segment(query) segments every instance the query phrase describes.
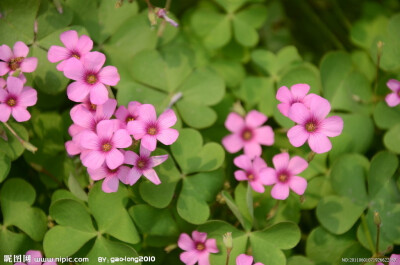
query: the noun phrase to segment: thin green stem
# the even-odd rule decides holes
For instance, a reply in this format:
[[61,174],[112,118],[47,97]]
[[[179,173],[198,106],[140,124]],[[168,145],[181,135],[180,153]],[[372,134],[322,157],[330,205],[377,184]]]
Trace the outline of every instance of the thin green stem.
[[379,253],[380,236],[380,225],[377,225],[377,232],[376,241],[376,245],[375,252],[378,253]]
[[14,135],[23,146],[26,149],[34,153],[37,151],[37,147],[36,147],[30,143],[22,139],[14,130],[8,123],[4,122],[2,122],[7,129]]
[[227,249],[226,263],[224,264],[228,265],[229,263],[231,251],[231,249]]

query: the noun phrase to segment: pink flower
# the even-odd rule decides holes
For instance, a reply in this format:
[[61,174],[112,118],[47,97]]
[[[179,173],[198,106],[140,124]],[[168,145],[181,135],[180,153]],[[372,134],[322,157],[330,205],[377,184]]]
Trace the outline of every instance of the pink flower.
[[103,120],[96,125],[96,133],[89,131],[82,132],[80,145],[89,151],[83,157],[81,154],[82,163],[87,167],[91,169],[99,169],[105,160],[108,167],[113,170],[120,166],[124,161],[124,155],[116,148],[128,148],[132,143],[132,139],[125,129],[119,129],[116,125],[116,123],[110,120]]
[[186,251],[180,254],[180,260],[187,265],[193,265],[197,263],[197,261],[199,265],[210,265],[209,258],[210,253],[218,253],[219,251],[217,247],[215,239],[207,239],[207,233],[195,231],[192,232],[192,239],[188,234],[184,233],[181,234],[178,241],[178,246],[182,249]]
[[28,73],[32,72],[36,69],[37,65],[37,58],[33,57],[25,57],[29,54],[29,49],[25,43],[19,41],[14,44],[13,50],[11,50],[9,46],[5,45],[0,46],[0,60],[0,77],[8,73],[13,74],[16,70],[20,69],[21,72],[28,72]]
[[[400,265],[400,254],[392,254],[390,257],[389,261],[389,265]],[[384,265],[384,264],[380,262],[381,263],[377,263],[377,265]]]
[[126,183],[130,185],[134,185],[142,175],[143,175],[154,184],[159,185],[161,182],[156,172],[153,168],[159,165],[168,159],[168,155],[152,156],[149,155],[152,153],[141,145],[140,150],[140,156],[130,150],[125,153],[125,163],[133,166],[128,175]]
[[288,117],[290,108],[294,103],[304,103],[303,100],[305,96],[306,96],[310,89],[310,86],[307,84],[296,84],[292,86],[291,86],[290,90],[285,86],[280,87],[277,92],[276,97],[276,99],[280,101],[281,103],[277,106],[279,110],[284,116]]
[[88,168],[88,172],[90,176],[93,180],[98,181],[102,179],[104,179],[103,183],[102,184],[102,190],[107,193],[116,192],[118,189],[120,180],[123,184],[127,184],[126,182],[126,178],[129,172],[130,168],[126,166],[120,166],[113,170],[109,168],[106,164],[103,164],[100,168],[96,169],[92,169]]
[[11,114],[17,122],[23,122],[29,120],[31,116],[27,109],[28,106],[32,106],[36,104],[37,100],[37,91],[30,87],[23,87],[23,83],[20,79],[15,77],[9,76],[7,79],[7,85],[6,89],[0,89],[0,121],[7,122]]
[[225,122],[225,126],[229,131],[233,133],[223,138],[222,142],[226,150],[231,153],[235,153],[244,148],[244,152],[250,159],[261,155],[262,150],[260,145],[266,145],[271,146],[274,142],[274,132],[270,126],[262,126],[268,119],[265,115],[255,110],[251,110],[244,119],[238,114],[233,112],[229,114]]
[[400,104],[400,81],[394,79],[390,79],[387,83],[387,85],[392,92],[386,96],[385,100],[388,105],[388,106],[392,107],[396,106]]
[[160,8],[156,11],[156,15],[160,18],[164,19],[164,20],[172,25],[172,26],[177,27],[180,25],[175,21],[169,17],[168,17],[165,9],[161,8]]
[[[236,265],[252,265],[253,261],[253,257],[245,254],[240,254],[236,259]],[[262,263],[258,263],[260,262],[253,264],[255,265],[265,265]]]
[[316,153],[324,153],[330,151],[332,147],[332,145],[328,137],[334,137],[341,134],[343,127],[343,121],[341,117],[337,116],[326,117],[329,113],[331,109],[330,103],[326,99],[314,94],[307,95],[306,104],[294,103],[290,109],[289,118],[298,124],[293,127],[288,131],[287,135],[291,144],[296,147],[303,145],[308,139],[308,143],[312,151]]
[[55,46],[51,46],[48,52],[48,60],[53,63],[61,61],[57,66],[57,70],[63,71],[69,59],[74,58],[81,60],[83,56],[90,52],[93,47],[93,42],[88,36],[84,35],[79,37],[77,32],[74,30],[64,31],[60,36],[60,40],[66,47]]
[[289,189],[292,189],[296,194],[300,195],[304,194],[305,190],[307,186],[307,181],[303,178],[296,175],[301,173],[308,167],[308,163],[302,158],[298,156],[294,156],[293,158],[289,160],[289,153],[281,153],[273,157],[273,162],[275,169],[269,167],[261,170],[260,174],[265,180],[266,185],[274,185],[271,191],[271,196],[276,199],[281,200],[285,200],[289,195]]
[[137,119],[128,123],[127,128],[130,134],[137,140],[141,140],[141,145],[147,149],[151,151],[155,150],[157,144],[157,140],[166,145],[172,145],[177,139],[180,133],[176,130],[169,127],[175,125],[177,118],[173,110],[169,109],[165,111],[157,118],[155,109],[153,105],[149,104],[144,104],[140,106],[138,111],[139,115]]
[[236,180],[241,181],[248,181],[254,191],[261,193],[265,191],[264,185],[266,185],[264,176],[259,174],[262,169],[268,167],[264,160],[260,157],[255,157],[253,161],[246,155],[240,155],[234,159],[234,164],[244,170],[238,170],[234,172]]
[[120,106],[115,113],[116,118],[121,121],[122,124],[126,127],[128,123],[137,119],[138,119],[139,115],[139,108],[141,105],[142,104],[136,101],[133,101],[128,104],[128,108],[127,108],[124,106]]
[[29,261],[27,261],[27,263],[18,262],[13,265],[57,265],[57,263],[53,261],[49,261],[42,264],[42,262],[40,261],[35,261],[43,258],[43,257],[41,252],[36,250],[28,250],[25,255],[27,259],[29,259]]
[[105,55],[99,52],[90,52],[84,56],[81,61],[75,58],[70,58],[64,67],[64,75],[69,78],[76,81],[70,84],[67,89],[67,94],[69,99],[76,102],[82,102],[89,93],[91,103],[98,105],[104,104],[108,98],[108,91],[105,85],[115,86],[119,82],[120,78],[116,67],[112,66],[107,66],[102,68],[106,59]]
[[2,78],[0,78],[0,89],[4,89],[6,85],[6,81]]

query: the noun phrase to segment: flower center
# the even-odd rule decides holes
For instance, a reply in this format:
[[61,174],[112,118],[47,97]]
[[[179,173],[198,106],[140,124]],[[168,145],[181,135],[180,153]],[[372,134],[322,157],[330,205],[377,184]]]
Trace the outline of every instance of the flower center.
[[77,58],[75,59],[80,59],[80,56],[77,54],[72,54],[72,57]]
[[127,123],[131,121],[134,121],[136,119],[134,117],[130,116],[129,115],[126,119],[126,121]]
[[247,176],[248,180],[253,181],[255,178],[253,174],[250,174]]
[[136,165],[139,169],[143,169],[145,168],[147,163],[146,162],[144,159],[140,159],[137,161],[137,165]]
[[205,245],[202,243],[197,243],[196,245],[196,249],[200,251],[204,250],[205,249]]
[[92,102],[90,105],[90,109],[94,111],[97,109],[97,105],[93,104]]
[[286,182],[288,179],[289,178],[287,174],[286,173],[282,173],[280,174],[279,175],[278,180],[281,182]]
[[11,98],[6,101],[8,102],[6,102],[8,106],[12,107],[16,105],[16,100],[12,98]]
[[12,59],[11,59],[9,63],[9,68],[14,71],[18,69],[19,67],[20,69],[20,65],[24,58],[25,57],[17,57]]
[[245,129],[242,133],[242,138],[246,141],[250,140],[251,138],[252,140],[253,135],[252,131],[249,129]]
[[154,127],[149,127],[147,131],[148,134],[151,135],[155,135],[157,133],[157,129]]
[[317,128],[316,124],[313,122],[310,122],[306,123],[305,127],[308,132],[314,132]]
[[112,145],[110,143],[106,143],[102,145],[102,148],[104,152],[107,152],[111,150],[112,149]]
[[97,82],[97,78],[96,77],[94,74],[90,74],[86,77],[88,78],[86,79],[89,84],[93,84]]

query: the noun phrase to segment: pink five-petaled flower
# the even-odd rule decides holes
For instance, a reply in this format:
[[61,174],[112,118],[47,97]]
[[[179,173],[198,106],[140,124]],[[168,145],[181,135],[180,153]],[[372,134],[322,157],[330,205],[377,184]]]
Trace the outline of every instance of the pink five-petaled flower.
[[128,123],[137,119],[138,119],[139,115],[139,108],[141,105],[142,104],[136,101],[131,101],[133,102],[129,102],[128,107],[127,109],[125,106],[120,106],[115,113],[116,118],[121,121],[121,125],[122,124],[126,127]]
[[274,156],[273,158],[273,162],[275,169],[269,167],[261,170],[260,174],[265,180],[266,185],[274,185],[271,191],[271,196],[276,199],[281,200],[285,200],[289,195],[289,189],[292,189],[296,194],[300,195],[304,194],[307,186],[307,181],[303,178],[296,175],[305,170],[308,166],[307,161],[300,157],[296,156],[290,159],[289,154],[287,153],[282,153]]
[[264,160],[260,157],[255,157],[253,161],[246,155],[240,155],[234,159],[234,164],[244,170],[238,170],[234,172],[235,178],[239,181],[248,181],[253,190],[262,194],[265,190],[264,186],[265,184],[265,180],[263,176],[259,174],[262,169],[268,167]]
[[392,107],[396,106],[400,104],[400,81],[394,79],[390,79],[387,83],[387,85],[392,92],[386,96],[385,100],[388,105],[388,106]]
[[109,168],[106,164],[103,164],[100,168],[96,169],[89,169],[88,167],[88,172],[90,176],[93,180],[98,181],[102,179],[104,179],[103,183],[102,184],[102,190],[107,193],[115,192],[118,191],[119,183],[120,181],[125,184],[127,184],[126,182],[126,178],[129,172],[130,168],[122,165],[113,170]]
[[284,116],[288,117],[290,108],[294,103],[303,103],[304,98],[310,90],[310,86],[307,84],[296,84],[292,86],[291,86],[290,90],[285,86],[280,87],[277,92],[276,97],[281,103],[277,106],[279,110]]
[[[252,265],[253,263],[253,257],[245,254],[240,254],[236,259],[236,265]],[[256,265],[265,265],[262,263],[257,262],[257,263],[253,264]]]
[[255,110],[249,112],[245,118],[242,117],[238,114],[233,112],[229,114],[225,122],[225,126],[229,131],[233,133],[223,138],[222,142],[226,150],[231,153],[236,153],[244,147],[244,153],[252,159],[253,158],[261,155],[262,150],[260,144],[271,146],[274,142],[274,132],[270,126],[260,126],[266,122],[268,118],[263,114]]
[[99,169],[105,160],[108,167],[113,170],[120,166],[124,161],[124,156],[121,151],[116,148],[128,148],[132,143],[132,139],[125,129],[119,129],[115,122],[111,120],[103,120],[96,125],[96,133],[91,131],[86,131],[82,132],[80,145],[89,151],[83,156],[81,156],[82,162],[85,166],[91,169]]
[[168,109],[165,111],[157,118],[156,112],[154,106],[150,104],[144,104],[139,107],[138,113],[139,113],[137,120],[131,121],[127,126],[129,133],[133,135],[136,140],[141,140],[141,145],[151,151],[156,150],[157,140],[166,145],[170,145],[174,143],[178,137],[180,133],[176,130],[169,127],[175,125],[177,118],[173,110],[172,109]]
[[81,61],[74,57],[69,59],[64,68],[64,75],[69,78],[76,81],[68,85],[67,94],[69,99],[76,102],[82,102],[89,93],[91,103],[98,105],[104,104],[108,98],[108,91],[105,85],[115,86],[119,82],[120,78],[116,67],[112,66],[107,66],[102,68],[106,59],[105,55],[99,52],[90,52],[83,57]]
[[80,59],[86,54],[90,52],[93,47],[93,41],[88,36],[84,35],[79,37],[77,32],[74,30],[64,31],[60,36],[60,40],[66,47],[56,46],[51,46],[48,52],[48,60],[53,63],[61,61],[57,66],[57,70],[63,71],[65,66],[69,59],[73,58]]
[[43,258],[42,254],[40,251],[34,250],[30,250],[26,252],[25,256],[30,258],[30,261],[27,261],[27,263],[18,262],[13,265],[57,265],[57,263],[53,261],[49,261],[42,264],[42,262],[40,261],[35,261],[42,258]]
[[194,265],[197,261],[199,265],[210,265],[209,258],[210,253],[218,253],[219,251],[217,247],[215,239],[207,239],[207,233],[195,231],[192,232],[192,239],[188,234],[184,233],[181,234],[178,241],[178,246],[182,249],[186,251],[180,254],[180,260],[187,265]]
[[151,152],[145,148],[141,144],[140,149],[140,156],[130,150],[125,153],[125,163],[133,166],[128,175],[126,179],[126,184],[133,185],[137,182],[139,178],[143,175],[154,184],[159,185],[161,182],[156,172],[153,168],[159,165],[168,159],[168,155],[150,156]]
[[[389,264],[387,265],[400,265],[400,254],[392,254],[389,259]],[[384,264],[380,262],[378,263],[376,264],[378,265],[384,265]]]
[[305,104],[297,103],[293,104],[289,112],[289,118],[298,124],[293,127],[288,131],[287,135],[291,144],[296,147],[303,145],[308,139],[308,143],[312,151],[316,153],[324,153],[330,151],[332,147],[332,145],[328,137],[335,137],[341,134],[343,127],[343,121],[341,117],[337,116],[326,117],[329,113],[331,109],[329,101],[315,94],[311,94],[307,96]]
[[29,52],[29,49],[25,43],[19,41],[14,44],[13,50],[11,50],[9,46],[5,45],[0,45],[0,58],[3,62],[0,61],[0,77],[8,73],[13,74],[16,70],[20,69],[21,72],[28,72],[28,73],[32,72],[36,69],[37,65],[37,58],[31,57],[26,58]]
[[29,120],[31,116],[27,109],[28,106],[32,106],[36,104],[37,100],[37,91],[30,87],[24,87],[23,83],[20,79],[15,77],[9,76],[7,79],[7,85],[6,89],[0,89],[0,121],[7,122],[11,114],[17,122],[23,122]]

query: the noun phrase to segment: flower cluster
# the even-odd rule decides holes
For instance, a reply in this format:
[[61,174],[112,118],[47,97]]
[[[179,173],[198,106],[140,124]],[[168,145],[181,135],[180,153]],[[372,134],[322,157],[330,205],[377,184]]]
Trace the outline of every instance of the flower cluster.
[[13,265],[57,265],[57,263],[53,261],[50,261],[42,263],[42,262],[36,260],[39,260],[43,258],[43,256],[41,252],[36,250],[28,250],[24,256],[25,258],[26,256],[26,263],[18,262]]
[[8,76],[4,79],[0,77],[0,122],[7,122],[11,116],[18,122],[23,122],[29,120],[31,117],[30,113],[27,111],[27,107],[35,105],[37,101],[37,91],[30,87],[23,85],[26,83],[26,79],[23,73],[31,73],[37,68],[37,58],[33,57],[27,57],[29,49],[25,43],[19,41],[14,44],[13,49],[6,45],[0,45],[0,76]]
[[[117,101],[109,96],[111,92],[110,86],[114,86],[118,83],[120,78],[117,69],[113,66],[103,66],[106,59],[104,54],[91,50],[94,42],[87,36],[83,35],[79,37],[76,31],[70,30],[61,34],[60,38],[65,47],[53,46],[49,49],[48,56],[49,62],[59,62],[57,69],[63,72],[66,77],[74,80],[67,88],[68,99],[79,103],[71,109],[70,114],[73,123],[68,130],[72,140],[66,142],[66,149],[69,155],[79,155],[83,165],[87,168],[90,177],[95,181],[103,180],[102,187],[104,192],[116,192],[120,182],[130,185],[135,184],[142,175],[158,186],[161,182],[153,167],[163,163],[169,155],[151,156],[151,152],[155,150],[158,141],[166,145],[170,145],[175,142],[179,134],[177,130],[170,128],[176,123],[177,118],[173,110],[168,109],[157,118],[156,111],[153,105],[136,102],[130,102],[127,107],[123,106],[117,107]],[[139,154],[127,149],[138,144],[140,139],[140,150]]]

